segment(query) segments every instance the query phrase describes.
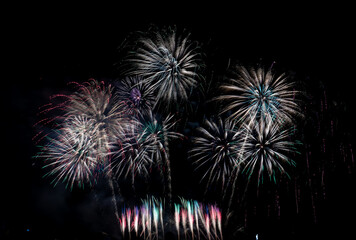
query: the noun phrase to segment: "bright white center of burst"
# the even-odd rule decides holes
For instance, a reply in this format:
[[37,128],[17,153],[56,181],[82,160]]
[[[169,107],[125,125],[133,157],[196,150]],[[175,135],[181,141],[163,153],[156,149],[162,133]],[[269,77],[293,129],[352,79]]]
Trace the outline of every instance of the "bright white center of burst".
[[163,47],[161,47],[161,51],[163,52],[164,58],[166,69],[168,71],[173,75],[176,76],[178,75],[178,63],[175,57],[173,57],[169,50]]

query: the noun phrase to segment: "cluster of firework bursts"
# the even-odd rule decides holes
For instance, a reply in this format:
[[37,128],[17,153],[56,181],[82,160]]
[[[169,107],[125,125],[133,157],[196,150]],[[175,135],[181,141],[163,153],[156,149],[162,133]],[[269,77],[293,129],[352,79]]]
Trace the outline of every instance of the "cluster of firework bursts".
[[[204,88],[205,81],[201,71],[204,65],[197,45],[189,39],[191,35],[184,33],[180,36],[175,28],[141,35],[134,45],[137,49],[130,51],[124,64],[125,70],[122,77],[112,85],[92,79],[85,83],[73,83],[78,87],[74,93],[67,95],[56,95],[51,98],[52,102],[42,108],[40,114],[51,114],[56,116],[46,117],[35,125],[53,129],[49,132],[41,130],[35,137],[36,142],[47,140],[37,157],[45,160],[45,168],[50,170],[46,175],[54,176],[53,183],[64,182],[71,188],[76,184],[81,187],[88,183],[93,185],[102,172],[108,179],[114,195],[112,178],[130,179],[133,191],[135,191],[135,179],[139,178],[149,179],[155,169],[162,181],[162,193],[168,197],[169,211],[165,212],[165,204],[154,198],[143,201],[141,206],[123,209],[121,215],[115,210],[123,236],[138,236],[150,239],[158,239],[173,222],[178,238],[193,239],[222,239],[222,212],[214,205],[204,205],[195,201],[181,199],[181,203],[172,204],[171,168],[169,144],[172,139],[183,139],[184,135],[176,131],[178,119],[182,117],[193,91],[198,87]],[[288,167],[297,165],[294,158],[303,158],[303,154],[299,154],[299,141],[295,140],[298,122],[304,115],[301,106],[301,92],[296,90],[297,85],[284,74],[277,76],[273,73],[272,68],[233,66],[211,100],[207,99],[206,103],[216,102],[218,115],[204,116],[202,125],[194,129],[190,147],[187,155],[197,172],[202,172],[201,179],[206,182],[205,195],[211,186],[220,186],[222,197],[221,201],[227,203],[226,213],[229,214],[238,184],[239,175],[247,176],[247,184],[255,180],[258,186],[267,179],[276,184],[279,175],[286,175],[289,179]],[[310,170],[311,144],[305,144],[305,152],[308,184],[312,190],[312,182]],[[325,196],[324,178],[327,167],[325,160],[316,174],[321,176],[321,195]],[[317,114],[318,135],[322,135],[320,125],[327,109],[327,102],[322,100],[321,114]],[[354,162],[351,146],[340,145],[341,156],[351,156],[353,168]],[[297,183],[300,178],[295,180],[296,210],[300,202],[300,188]],[[330,119],[330,135],[334,137],[336,121]],[[327,142],[323,136],[322,151],[327,155]],[[279,196],[275,198],[279,210]],[[313,208],[315,212],[314,199],[312,195]],[[115,197],[112,204],[117,205]]]
[[[107,88],[104,83],[91,79],[90,81],[82,84],[75,83],[80,87],[73,95],[56,95],[52,98],[64,98],[60,103],[46,105],[42,113],[47,113],[56,110],[60,112],[56,117],[46,118],[37,124],[44,122],[48,125],[54,122],[54,130],[43,135],[38,134],[34,137],[41,139],[46,138],[47,142],[36,157],[45,159],[47,163],[44,168],[52,168],[47,175],[55,175],[53,182],[57,184],[60,180],[72,189],[75,184],[82,187],[86,183],[92,184],[100,172],[113,172],[120,176],[127,177],[131,174],[133,182],[135,174],[148,175],[149,168],[156,163],[161,167],[168,160],[166,147],[168,139],[181,137],[181,134],[170,131],[176,123],[172,121],[172,116],[168,116],[162,120],[157,118],[150,108],[144,113],[138,111],[138,107],[143,108],[139,103],[141,98],[133,94],[129,95],[134,99],[119,100],[127,93],[125,92],[119,97],[113,90],[110,84]],[[135,100],[137,105],[131,104]]]
[[215,205],[206,204],[206,205],[193,200],[188,200],[181,198],[179,203],[174,203],[174,210],[173,214],[169,211],[165,211],[165,203],[153,197],[142,200],[142,204],[139,206],[135,206],[132,208],[124,208],[119,219],[120,226],[123,237],[127,237],[131,240],[131,237],[140,237],[144,239],[159,239],[164,238],[165,230],[168,231],[175,232],[178,239],[223,239],[222,232],[222,217],[220,209]]

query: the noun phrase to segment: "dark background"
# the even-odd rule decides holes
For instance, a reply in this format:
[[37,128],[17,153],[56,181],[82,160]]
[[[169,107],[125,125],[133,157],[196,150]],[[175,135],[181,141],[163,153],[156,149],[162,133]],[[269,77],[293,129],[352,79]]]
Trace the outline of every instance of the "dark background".
[[[4,113],[1,119],[4,139],[1,169],[1,187],[2,197],[0,226],[1,238],[44,239],[101,239],[110,236],[101,232],[110,232],[110,227],[106,227],[107,219],[96,219],[90,190],[68,192],[61,184],[54,189],[49,183],[50,179],[42,179],[43,172],[32,157],[37,151],[31,139],[36,133],[32,126],[39,120],[37,114],[39,107],[47,103],[51,95],[69,90],[67,83],[71,81],[84,81],[91,77],[98,79],[113,79],[116,73],[113,65],[118,59],[117,48],[132,31],[145,31],[152,24],[158,26],[176,25],[180,28],[185,28],[192,33],[191,37],[204,45],[210,62],[220,70],[227,66],[229,59],[236,60],[247,65],[259,63],[269,66],[275,61],[275,66],[281,70],[295,73],[301,81],[307,82],[307,86],[318,86],[320,81],[325,85],[331,99],[345,103],[342,113],[343,130],[353,136],[355,128],[353,123],[354,97],[354,39],[352,35],[354,28],[354,19],[348,10],[349,6],[320,5],[316,6],[300,5],[276,6],[243,5],[238,3],[232,6],[210,6],[210,11],[182,4],[179,8],[174,6],[138,8],[136,4],[102,9],[94,5],[89,8],[66,6],[31,6],[11,7],[9,15],[3,23],[5,74],[1,91]],[[327,206],[331,215],[325,214],[332,223],[315,225],[311,224],[305,229],[298,228],[298,232],[313,231],[313,237],[324,236],[335,226],[333,233],[352,232],[352,222],[346,220],[353,213],[351,193],[354,192],[354,184],[340,181],[341,190],[333,192],[332,199]],[[182,193],[185,188],[184,178],[180,177],[175,183]],[[102,196],[103,206],[111,204],[106,196]],[[304,237],[309,234],[299,233]]]

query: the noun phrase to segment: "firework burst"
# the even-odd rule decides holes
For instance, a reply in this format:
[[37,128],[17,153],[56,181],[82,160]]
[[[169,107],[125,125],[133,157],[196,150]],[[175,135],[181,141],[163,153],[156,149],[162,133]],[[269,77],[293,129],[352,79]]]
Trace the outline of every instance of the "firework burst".
[[135,189],[134,184],[136,175],[143,177],[148,177],[149,173],[149,168],[152,166],[153,162],[149,154],[151,151],[152,146],[148,140],[143,138],[145,132],[139,132],[140,125],[134,124],[129,124],[123,132],[123,136],[120,141],[111,144],[111,150],[109,154],[113,156],[111,163],[108,167],[112,168],[115,174],[119,177],[123,176],[126,178],[131,174],[132,188]]
[[275,174],[277,169],[281,173],[288,174],[285,170],[285,164],[287,164],[295,166],[295,162],[288,156],[297,152],[295,145],[300,142],[294,142],[290,140],[290,137],[293,133],[293,128],[283,129],[277,122],[269,121],[266,123],[265,121],[261,121],[252,127],[246,125],[245,124],[241,133],[242,136],[240,144],[240,155],[242,159],[241,163],[245,165],[243,172],[249,173],[249,179],[253,173],[257,172],[257,179],[263,181],[263,177],[262,173],[266,171],[270,179],[273,178],[275,182]]
[[108,149],[108,143],[111,137],[115,138],[120,136],[127,123],[128,114],[123,106],[123,102],[117,100],[117,96],[114,95],[110,84],[107,88],[103,82],[99,82],[95,80],[92,80],[83,84],[73,83],[78,86],[78,91],[71,95],[65,109],[65,116],[82,115],[94,121],[96,134],[100,137],[100,143],[104,148]]
[[271,70],[266,71],[262,68],[251,68],[249,70],[242,66],[237,66],[232,72],[232,77],[228,78],[229,82],[222,85],[221,88],[223,94],[213,99],[221,101],[226,103],[222,109],[221,114],[226,113],[230,113],[228,118],[237,120],[240,122],[256,122],[262,119],[271,119],[280,123],[292,122],[295,116],[300,115],[300,110],[295,97],[298,92],[293,89],[294,83],[288,82],[288,78],[283,74],[277,77],[274,76]]
[[193,138],[193,147],[190,151],[190,158],[195,159],[193,163],[197,165],[196,169],[203,167],[208,167],[202,179],[208,177],[207,184],[209,187],[212,183],[221,182],[222,189],[224,189],[226,183],[229,178],[234,167],[238,166],[238,158],[237,158],[239,135],[235,121],[218,119],[217,121],[211,120],[205,120],[204,127],[198,128],[199,137]]
[[186,102],[192,88],[196,86],[200,77],[198,70],[202,67],[201,57],[196,44],[190,41],[190,34],[185,34],[179,35],[175,29],[164,30],[155,32],[152,36],[143,37],[138,41],[141,47],[136,50],[134,55],[129,58],[134,67],[130,72],[131,74],[143,76],[145,80],[149,83],[150,88],[157,94],[157,100],[155,105],[164,104],[166,108],[174,103],[181,102]]
[[94,123],[85,116],[77,116],[66,119],[61,129],[54,131],[55,138],[47,137],[48,143],[37,156],[45,159],[46,165],[42,168],[52,168],[45,176],[55,176],[52,182],[56,185],[59,181],[66,182],[66,187],[70,186],[71,190],[76,182],[80,188],[84,183],[88,183],[91,185],[94,179],[95,179],[93,175],[98,164],[98,158],[100,157],[100,153],[97,148],[95,131],[93,131],[94,127]]
[[54,110],[60,110],[58,115],[53,118],[46,118],[46,122],[55,122],[55,128],[52,133],[46,135],[47,143],[38,155],[50,164],[45,165],[45,168],[53,167],[47,175],[57,175],[53,181],[56,183],[61,180],[66,181],[68,185],[72,188],[76,181],[80,186],[85,182],[93,183],[91,179],[95,168],[99,166],[103,166],[107,164],[108,154],[110,150],[109,145],[111,139],[119,139],[128,122],[122,105],[112,93],[112,89],[110,85],[106,87],[104,82],[101,82],[91,79],[83,84],[75,83],[71,83],[78,87],[77,91],[70,95],[65,95],[57,94],[51,99],[65,99],[57,104],[49,104],[47,109],[42,110],[42,112],[49,113]]
[[151,110],[154,104],[155,100],[155,96],[153,93],[152,88],[150,88],[148,84],[144,81],[142,77],[138,76],[134,76],[132,77],[127,77],[118,82],[117,83],[117,92],[118,100],[126,103],[124,106],[126,110],[133,114],[139,112],[142,114],[146,114],[150,110]]

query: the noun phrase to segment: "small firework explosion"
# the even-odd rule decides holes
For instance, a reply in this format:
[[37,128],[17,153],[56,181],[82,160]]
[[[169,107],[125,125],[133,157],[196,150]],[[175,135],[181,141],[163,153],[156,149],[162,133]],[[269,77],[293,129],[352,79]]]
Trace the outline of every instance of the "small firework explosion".
[[155,96],[151,87],[144,81],[142,77],[138,76],[131,77],[126,77],[120,81],[118,81],[116,85],[117,87],[117,94],[118,100],[124,102],[124,108],[128,111],[134,113],[132,114],[138,113],[145,114],[152,109],[155,101]]

